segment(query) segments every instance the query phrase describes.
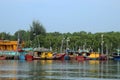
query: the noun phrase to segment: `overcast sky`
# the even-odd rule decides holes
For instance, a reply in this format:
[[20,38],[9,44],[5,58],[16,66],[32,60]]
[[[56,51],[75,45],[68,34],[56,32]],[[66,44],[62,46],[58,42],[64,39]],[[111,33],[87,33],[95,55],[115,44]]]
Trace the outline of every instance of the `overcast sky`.
[[95,33],[98,32],[99,32],[120,31],[120,0],[0,0],[0,32],[8,32],[12,33],[12,34],[18,30],[29,30],[33,20],[39,20],[39,22],[43,24],[47,32],[55,32],[55,31],[63,33],[70,32],[76,32],[83,31]]

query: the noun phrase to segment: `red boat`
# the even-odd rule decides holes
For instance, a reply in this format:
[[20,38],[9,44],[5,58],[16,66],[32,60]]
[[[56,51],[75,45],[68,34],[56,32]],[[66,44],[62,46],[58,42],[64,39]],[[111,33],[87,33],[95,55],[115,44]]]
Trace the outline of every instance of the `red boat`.
[[107,60],[107,56],[105,54],[101,54],[99,58],[99,60]]
[[29,53],[25,55],[25,60],[30,61],[34,60],[33,59],[33,58],[32,54]]
[[0,58],[0,60],[6,60],[6,56],[5,55],[1,55]]
[[76,60],[79,61],[84,61],[85,60],[84,56],[76,56]]
[[53,58],[53,60],[64,60],[64,56],[67,54],[64,53],[58,53],[60,54],[55,54]]

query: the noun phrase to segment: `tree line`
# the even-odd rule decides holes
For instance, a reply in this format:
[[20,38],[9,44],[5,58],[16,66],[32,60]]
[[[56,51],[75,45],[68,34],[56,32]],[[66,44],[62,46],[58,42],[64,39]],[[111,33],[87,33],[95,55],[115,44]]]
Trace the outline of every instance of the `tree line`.
[[30,24],[30,29],[26,31],[27,30],[20,30],[16,31],[12,36],[10,33],[2,32],[0,34],[0,39],[5,40],[17,40],[18,38],[18,32],[20,36],[20,39],[25,42],[25,47],[34,47],[32,48],[39,47],[43,47],[48,48],[52,47],[53,50],[59,52],[60,52],[61,49],[66,49],[68,47],[73,50],[75,51],[79,49],[77,48],[90,48],[94,50],[94,51],[98,51],[100,49],[101,51],[101,46],[103,43],[103,48],[104,54],[108,49],[108,52],[112,52],[116,51],[116,49],[120,48],[120,32],[113,32],[115,31],[107,32],[95,33],[87,32],[83,31],[70,33],[71,32],[66,33],[54,32],[46,32],[46,30],[44,26],[38,21],[34,21],[33,21],[31,26]]

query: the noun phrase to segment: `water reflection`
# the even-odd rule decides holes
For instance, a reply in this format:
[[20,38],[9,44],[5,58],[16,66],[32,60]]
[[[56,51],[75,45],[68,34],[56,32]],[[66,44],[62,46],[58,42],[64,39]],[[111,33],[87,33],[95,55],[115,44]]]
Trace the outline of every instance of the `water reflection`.
[[112,80],[119,79],[120,74],[120,70],[119,65],[120,67],[120,62],[118,61],[101,61],[93,60],[80,62],[76,61],[62,61],[42,60],[37,60],[29,62],[25,61],[13,60],[1,60],[0,63],[0,80],[24,80],[22,79],[27,80],[79,80],[99,80],[97,79],[104,80]]

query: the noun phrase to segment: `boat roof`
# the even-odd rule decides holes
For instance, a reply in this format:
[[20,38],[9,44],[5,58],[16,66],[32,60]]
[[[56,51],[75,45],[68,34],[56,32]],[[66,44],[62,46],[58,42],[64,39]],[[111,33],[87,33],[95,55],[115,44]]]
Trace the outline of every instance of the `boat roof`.
[[40,52],[49,52],[50,50],[51,49],[43,48],[34,48],[33,51]]

